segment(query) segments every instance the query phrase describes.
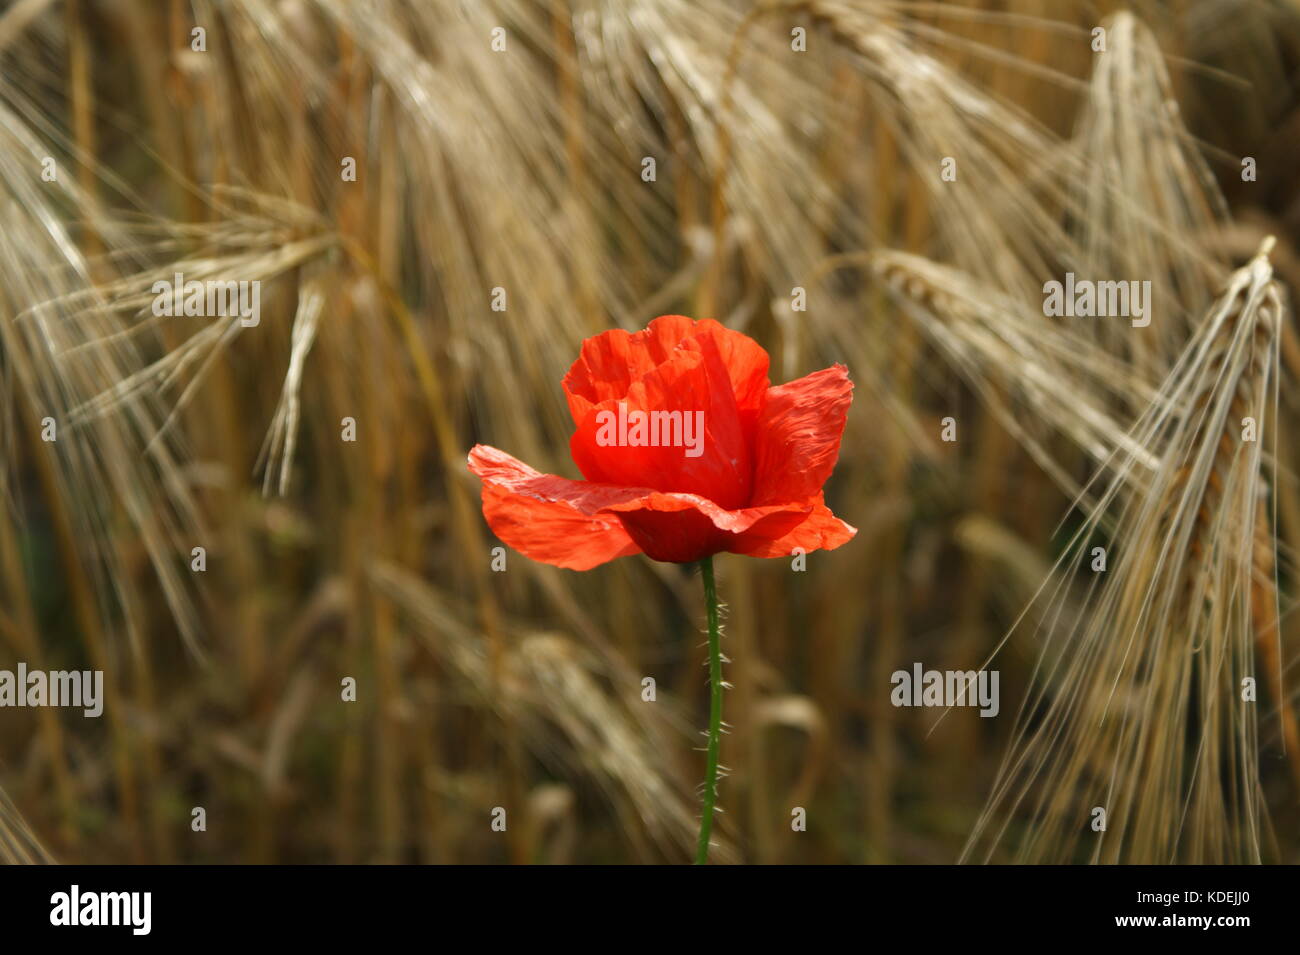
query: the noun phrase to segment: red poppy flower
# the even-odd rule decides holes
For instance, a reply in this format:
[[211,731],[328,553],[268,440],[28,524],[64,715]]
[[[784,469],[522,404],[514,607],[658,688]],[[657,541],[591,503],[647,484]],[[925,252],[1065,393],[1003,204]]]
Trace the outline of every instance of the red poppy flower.
[[587,340],[562,382],[577,429],[570,442],[571,454],[586,482],[541,473],[498,449],[478,444],[469,454],[469,468],[483,480],[483,512],[495,535],[510,547],[535,560],[575,570],[588,569],[615,558],[640,553],[664,562],[692,562],[723,551],[762,557],[786,557],[796,550],[834,549],[852,538],[857,530],[834,516],[823,502],[822,488],[836,462],[852,390],[846,367],[838,364],[784,385],[769,387],[767,354],[755,341],[714,321],[664,315],[636,334],[616,329]]

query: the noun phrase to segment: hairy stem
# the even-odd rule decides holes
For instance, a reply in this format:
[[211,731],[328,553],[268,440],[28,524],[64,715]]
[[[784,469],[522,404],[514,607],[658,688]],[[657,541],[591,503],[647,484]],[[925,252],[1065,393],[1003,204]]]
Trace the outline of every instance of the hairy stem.
[[707,748],[707,763],[702,812],[696,859],[696,865],[706,865],[713,818],[717,799],[717,785],[722,714],[722,662],[720,644],[719,612],[712,560],[711,555],[700,562],[707,611],[709,640],[710,715]]

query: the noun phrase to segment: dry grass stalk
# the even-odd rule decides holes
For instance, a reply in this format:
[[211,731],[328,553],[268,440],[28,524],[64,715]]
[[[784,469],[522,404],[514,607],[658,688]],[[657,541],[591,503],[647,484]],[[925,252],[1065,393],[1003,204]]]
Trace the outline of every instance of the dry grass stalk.
[[[1089,578],[1086,615],[1059,628],[1045,614],[1047,649],[992,796],[966,851],[966,858],[987,859],[1008,851],[1019,861],[1172,862],[1260,862],[1267,850],[1259,778],[1256,703],[1243,701],[1243,680],[1261,681],[1255,664],[1254,585],[1257,573],[1272,566],[1259,561],[1256,530],[1267,496],[1264,443],[1276,427],[1277,342],[1284,311],[1282,294],[1273,282],[1265,246],[1251,263],[1234,273],[1162,388],[1163,398],[1133,427],[1133,438],[1160,455],[1160,466],[1142,496],[1120,495],[1124,475],[1138,466],[1124,451],[1116,452],[1112,479],[1063,559],[1053,601],[1060,602],[1070,579]],[[1107,548],[1107,570],[1094,574],[1095,544]],[[1119,508],[1108,541],[1102,520],[1110,506]],[[1096,807],[1105,810],[1105,831],[1089,829]]]

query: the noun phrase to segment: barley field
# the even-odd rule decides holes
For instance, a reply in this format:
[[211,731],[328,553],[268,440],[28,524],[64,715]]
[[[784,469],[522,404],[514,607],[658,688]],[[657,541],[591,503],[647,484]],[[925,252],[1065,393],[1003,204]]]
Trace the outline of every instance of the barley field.
[[[715,560],[726,660],[720,784],[712,863],[1300,863],[1300,482],[1300,349],[1292,303],[1300,280],[1300,3],[1295,0],[957,0],[14,0],[0,9],[0,861],[110,863],[680,863],[692,860],[700,819],[710,695],[700,569],[631,555],[579,573],[527,559],[492,534],[466,454],[479,442],[507,450],[541,471],[577,479],[562,380],[586,338],[672,314],[715,319],[767,349],[773,385],[842,363],[855,389],[826,502],[858,535],[838,549],[765,559],[723,553]],[[899,703],[900,674],[996,672],[996,706]],[[23,703],[22,671],[101,673],[101,710]]]

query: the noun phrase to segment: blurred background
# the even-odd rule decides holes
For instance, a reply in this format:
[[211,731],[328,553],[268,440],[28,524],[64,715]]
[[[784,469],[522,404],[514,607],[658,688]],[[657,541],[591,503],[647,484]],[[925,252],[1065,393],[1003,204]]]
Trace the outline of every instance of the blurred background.
[[[695,839],[707,698],[700,577],[690,568],[630,557],[579,575],[510,555],[498,573],[465,452],[482,440],[549,472],[576,477],[560,380],[585,337],[669,313],[716,317],[769,349],[774,384],[844,361],[857,389],[827,503],[860,534],[796,572],[789,561],[718,558],[728,665],[718,862],[949,863],[961,857],[1009,747],[1042,645],[1033,627],[1012,628],[1083,519],[1073,497],[1152,398],[1230,272],[1275,235],[1271,261],[1283,290],[1300,282],[1300,5],[1293,0],[802,2],[683,0],[14,0],[0,15],[0,668],[103,669],[107,699],[101,719],[55,708],[0,710],[0,857],[9,861],[449,863],[684,862]],[[1289,553],[1300,541],[1290,376],[1298,370],[1291,315],[1281,329],[1275,503],[1281,631],[1228,635],[1263,658],[1255,762],[1242,772],[1259,799],[1262,861],[1300,862],[1300,777],[1282,747],[1299,681]],[[1152,327],[1043,318],[1042,283],[1065,273],[1153,281]],[[999,645],[1000,717],[890,705],[895,669],[978,669]],[[187,278],[261,282],[261,319],[154,316],[152,284],[180,272]],[[988,849],[993,859],[1085,861],[1071,840],[1024,841],[1015,813]],[[1251,852],[1209,839],[1178,859],[1216,862]],[[1160,860],[1130,836],[1128,861]],[[807,832],[791,831],[791,807],[807,808]],[[507,831],[492,831],[492,808],[507,809]]]

